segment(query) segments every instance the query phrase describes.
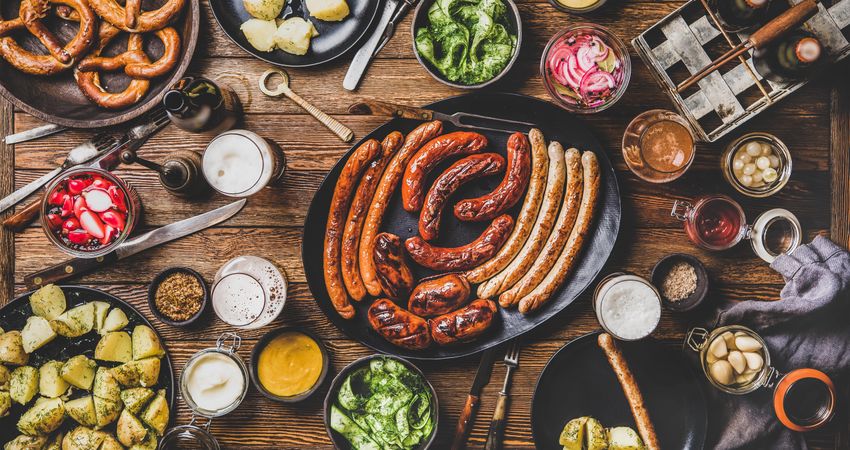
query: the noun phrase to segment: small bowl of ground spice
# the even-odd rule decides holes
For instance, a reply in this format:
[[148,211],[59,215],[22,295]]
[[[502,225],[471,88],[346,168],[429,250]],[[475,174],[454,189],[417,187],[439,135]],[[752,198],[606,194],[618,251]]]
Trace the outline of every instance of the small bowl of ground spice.
[[670,310],[680,312],[689,311],[697,307],[705,298],[708,292],[709,282],[707,272],[703,263],[690,254],[676,253],[663,257],[653,268],[651,274],[651,282],[658,290],[661,295],[663,305]]
[[194,270],[183,267],[173,267],[163,271],[156,276],[149,287],[148,294],[149,307],[154,315],[164,323],[174,326],[186,326],[195,322],[203,313],[208,302],[208,291],[207,286],[202,276]]

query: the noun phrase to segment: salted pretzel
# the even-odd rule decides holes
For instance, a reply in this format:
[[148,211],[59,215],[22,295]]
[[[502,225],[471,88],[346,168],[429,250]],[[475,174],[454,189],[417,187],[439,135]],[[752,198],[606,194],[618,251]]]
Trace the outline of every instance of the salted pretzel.
[[186,0],[167,0],[165,4],[156,10],[146,11],[141,10],[142,0],[126,0],[125,5],[121,5],[115,0],[89,0],[91,6],[101,18],[124,31],[141,33],[159,30],[165,27],[177,17],[184,7]]
[[[119,70],[129,64],[150,64],[150,60],[143,50],[143,37],[139,34],[133,33],[129,35],[126,52],[114,57],[100,57],[100,54],[115,37],[122,31],[106,22],[102,22],[100,29],[100,42],[98,46],[91,54],[81,61],[74,73],[78,85],[81,90],[91,101],[106,109],[123,109],[136,103],[145,96],[150,87],[150,79],[132,78],[129,84],[124,91],[113,93],[108,91],[102,86],[97,69],[112,70]],[[91,71],[81,71],[79,66],[88,67]],[[98,63],[87,63],[94,58],[99,58]]]
[[[150,62],[143,50],[131,50],[128,45],[128,51],[117,56],[107,57],[96,55],[91,55],[82,60],[76,69],[83,72],[89,72],[101,70],[110,71],[116,71],[124,68],[125,73],[132,78],[150,79],[168,74],[179,61],[180,51],[180,36],[174,28],[167,27],[153,33],[164,45],[164,54],[156,62]],[[134,33],[130,35],[140,36],[140,34]]]
[[[26,73],[37,75],[51,75],[69,69],[78,58],[84,55],[91,46],[96,36],[98,19],[85,0],[22,0],[19,9],[19,17],[9,20],[0,20],[0,55],[16,68]],[[71,11],[80,23],[77,35],[63,46],[61,42],[46,26],[42,21],[50,7],[50,3],[65,7],[66,11]],[[12,32],[24,28],[36,37],[47,49],[50,54],[44,55],[36,54],[26,50],[8,35]]]

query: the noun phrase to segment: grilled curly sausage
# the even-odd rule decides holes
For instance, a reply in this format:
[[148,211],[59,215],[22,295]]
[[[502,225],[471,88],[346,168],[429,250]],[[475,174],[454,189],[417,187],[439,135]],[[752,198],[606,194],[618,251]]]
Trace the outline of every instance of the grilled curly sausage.
[[413,350],[421,350],[430,346],[432,341],[430,334],[428,321],[405,310],[388,299],[382,298],[373,302],[368,311],[368,317],[370,325],[382,337],[394,345]]
[[445,346],[470,341],[481,335],[488,330],[493,323],[497,312],[497,305],[491,300],[479,299],[472,302],[465,307],[455,311],[429,320],[432,340],[438,344]]
[[432,241],[438,237],[442,211],[450,196],[463,184],[482,177],[497,174],[504,169],[505,161],[503,157],[494,153],[485,153],[469,156],[458,161],[451,166],[437,178],[426,196],[423,207],[421,211],[418,225],[420,236],[427,241]]
[[360,265],[358,261],[360,237],[369,207],[377,189],[380,178],[392,157],[401,145],[404,136],[400,133],[395,131],[386,136],[381,145],[382,151],[380,156],[372,162],[364,174],[357,188],[348,215],[342,239],[342,254],[341,265],[343,280],[350,296],[358,301],[362,300],[367,294],[360,272]]
[[522,197],[530,181],[531,167],[531,150],[528,138],[523,133],[515,133],[509,137],[507,145],[508,165],[504,179],[493,191],[481,197],[459,201],[454,208],[454,214],[459,220],[480,222],[490,220],[505,212],[516,204]]
[[415,281],[412,273],[405,260],[403,245],[399,236],[388,233],[381,233],[376,237],[373,256],[378,279],[386,296],[395,301],[406,299],[414,285]]
[[422,206],[426,188],[425,183],[429,172],[441,162],[450,157],[454,156],[467,155],[481,152],[487,145],[487,138],[479,133],[459,131],[446,134],[433,139],[423,146],[411,159],[404,172],[402,188],[402,205],[405,210],[412,213],[418,212]]
[[470,297],[471,289],[470,284],[462,274],[452,273],[423,280],[414,289],[409,298],[408,307],[410,311],[422,317],[433,317],[448,313],[457,309],[466,303]]
[[323,249],[323,268],[325,284],[330,298],[334,307],[343,318],[349,319],[353,317],[355,312],[349,300],[340,272],[340,262],[341,240],[343,232],[344,223],[356,184],[371,161],[377,157],[381,148],[377,140],[372,139],[365,142],[352,153],[341,171],[331,200],[327,223]]
[[477,266],[490,259],[501,247],[508,237],[513,227],[513,219],[508,215],[502,215],[494,220],[482,234],[471,243],[458,247],[451,248],[437,247],[428,243],[418,236],[407,239],[406,246],[408,253],[414,261],[423,266],[438,271],[457,271],[468,270]]
[[465,276],[470,283],[480,283],[493,277],[503,269],[516,257],[527,240],[541,208],[547,183],[547,173],[549,166],[549,160],[547,155],[545,138],[540,130],[532,129],[529,133],[532,151],[531,158],[531,173],[529,187],[512,233],[507,242],[492,259],[472,270],[466,272]]
[[408,161],[417,150],[426,142],[439,135],[442,131],[442,121],[433,121],[422,124],[408,134],[403,145],[390,162],[383,174],[369,208],[361,236],[359,248],[359,262],[362,279],[369,294],[377,297],[381,292],[381,287],[378,281],[372,257],[372,250],[374,246],[374,240],[380,229],[386,209],[401,178]]

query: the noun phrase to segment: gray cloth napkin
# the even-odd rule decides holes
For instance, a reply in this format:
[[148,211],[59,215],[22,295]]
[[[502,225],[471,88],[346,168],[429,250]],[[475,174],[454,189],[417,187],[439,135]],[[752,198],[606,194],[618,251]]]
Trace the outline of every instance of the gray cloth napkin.
[[[847,401],[850,376],[850,327],[848,321],[850,310],[850,254],[827,238],[818,235],[811,243],[799,247],[790,255],[782,255],[771,264],[772,268],[782,274],[787,283],[781,292],[780,300],[773,302],[742,302],[718,314],[716,326],[737,324],[746,326],[759,333],[768,345],[772,366],[783,373],[799,368],[814,368],[822,371],[831,377],[839,391],[839,402]],[[764,389],[742,396],[726,394],[710,387],[709,394],[710,414],[707,449],[807,449],[803,435],[784,428],[775,416],[772,405],[772,390]]]

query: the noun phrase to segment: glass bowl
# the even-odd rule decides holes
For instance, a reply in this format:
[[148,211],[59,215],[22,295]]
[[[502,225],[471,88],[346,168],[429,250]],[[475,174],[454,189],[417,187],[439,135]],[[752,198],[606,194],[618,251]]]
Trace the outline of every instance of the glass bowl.
[[[610,107],[622,97],[628,86],[632,70],[629,52],[623,41],[606,28],[598,25],[585,23],[570,26],[555,34],[546,45],[541,58],[540,71],[545,87],[555,103],[568,111],[584,114],[597,113]],[[595,37],[610,48],[613,56],[608,60],[603,60],[587,70],[582,69],[578,62],[571,65],[569,61],[580,61],[578,49],[574,55],[568,50],[560,50],[554,46],[563,43],[570,45],[583,36]],[[567,80],[567,78],[576,80],[576,85],[590,84],[590,81],[614,83],[612,89],[606,96],[588,101],[566,84],[562,84],[558,79]],[[557,76],[547,62],[551,56],[562,61],[562,74]],[[610,77],[595,76],[595,80],[589,77],[595,73],[609,73]],[[610,72],[599,68],[599,64],[611,64]],[[567,71],[566,67],[572,67],[574,70]],[[586,77],[588,83],[582,83]]]
[[[790,178],[792,170],[792,160],[790,151],[786,145],[776,137],[770,134],[761,132],[754,132],[743,135],[729,144],[722,155],[721,161],[722,171],[725,179],[739,192],[750,197],[761,198],[771,196],[783,188]],[[768,145],[772,151],[772,155],[777,157],[779,167],[773,167],[778,177],[773,181],[756,187],[744,185],[735,173],[734,166],[736,155],[752,142],[757,142]]]

